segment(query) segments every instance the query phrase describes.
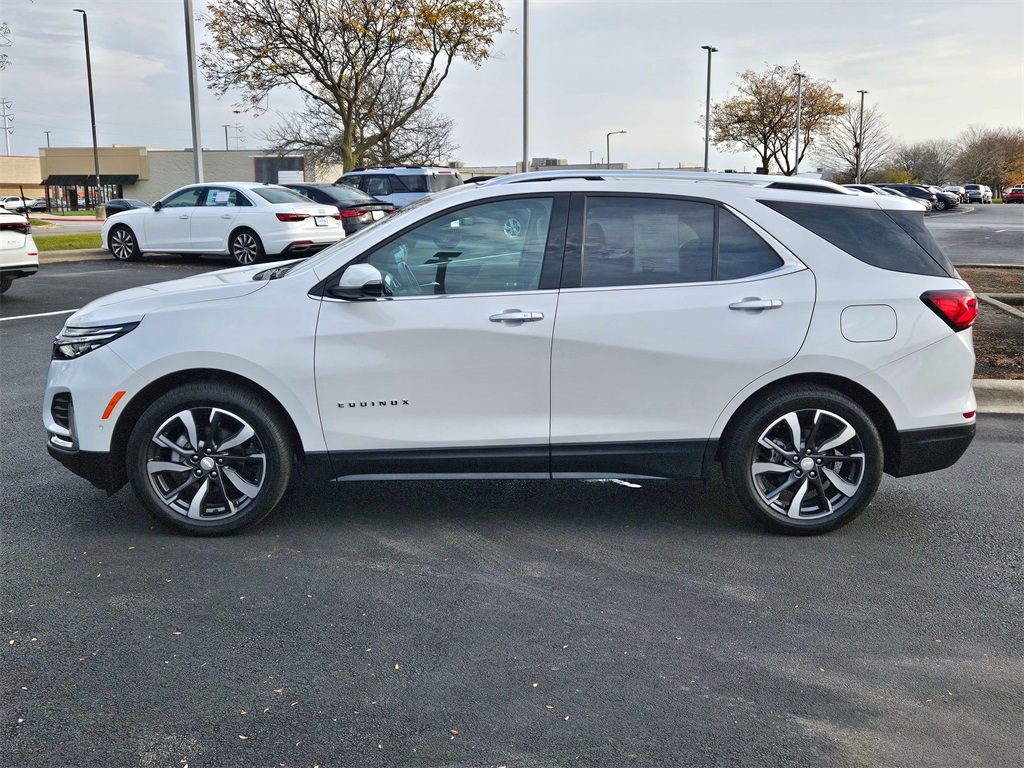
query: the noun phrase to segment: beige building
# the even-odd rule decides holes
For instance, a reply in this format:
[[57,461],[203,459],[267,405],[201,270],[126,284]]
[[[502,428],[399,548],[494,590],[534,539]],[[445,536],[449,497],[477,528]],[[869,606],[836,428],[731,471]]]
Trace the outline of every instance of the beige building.
[[[40,157],[0,157],[0,193],[13,196],[23,190],[25,198],[48,197],[52,206],[92,207],[95,183],[95,161],[92,147],[40,147]],[[151,203],[178,188],[196,181],[192,150],[171,150],[132,146],[98,147],[100,178],[106,198],[117,197],[135,198]],[[260,181],[272,183],[293,180],[334,182],[341,174],[340,166],[316,166],[308,156],[298,153],[283,156],[257,150],[204,150],[202,154],[203,166],[203,181]]]

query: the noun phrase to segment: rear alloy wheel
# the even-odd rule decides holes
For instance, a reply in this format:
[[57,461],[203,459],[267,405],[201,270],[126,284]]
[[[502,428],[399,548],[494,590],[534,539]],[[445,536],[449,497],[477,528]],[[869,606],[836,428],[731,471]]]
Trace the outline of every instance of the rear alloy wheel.
[[935,210],[941,211],[945,210],[948,206],[945,200],[941,199],[937,199],[934,205]]
[[127,456],[129,478],[135,491],[153,517],[166,526],[194,535],[218,535],[236,532],[259,522],[273,510],[288,484],[292,462],[292,452],[282,424],[257,397],[242,388],[210,382],[197,382],[166,393],[149,407],[136,424],[129,441]]
[[722,469],[737,499],[756,521],[776,532],[807,535],[827,532],[847,524],[865,509],[876,493],[883,471],[884,457],[879,433],[868,416],[852,399],[828,388],[800,387],[775,392],[741,418],[727,439]]
[[123,225],[113,227],[109,235],[109,249],[114,258],[121,261],[132,261],[138,259],[141,255],[136,238],[132,230],[128,227]]
[[252,230],[242,229],[233,235],[230,242],[230,252],[236,263],[241,266],[248,266],[263,260],[265,253],[259,237]]

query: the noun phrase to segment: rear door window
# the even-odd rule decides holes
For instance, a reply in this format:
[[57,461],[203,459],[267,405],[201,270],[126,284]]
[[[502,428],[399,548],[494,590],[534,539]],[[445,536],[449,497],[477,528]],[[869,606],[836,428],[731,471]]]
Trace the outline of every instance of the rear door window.
[[[780,256],[748,226],[728,210],[709,202],[651,197],[595,196],[586,197],[578,284],[583,287],[674,284],[740,279],[773,271],[785,264]],[[577,285],[577,279],[566,272],[564,285]],[[567,268],[574,269],[577,262],[567,262]]]

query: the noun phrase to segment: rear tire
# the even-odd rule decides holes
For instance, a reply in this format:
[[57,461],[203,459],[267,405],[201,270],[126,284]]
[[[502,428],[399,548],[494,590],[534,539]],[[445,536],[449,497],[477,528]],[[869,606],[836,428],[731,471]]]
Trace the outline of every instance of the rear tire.
[[9,276],[0,278],[0,294],[4,293],[10,288],[15,278]]
[[206,536],[230,534],[259,523],[275,508],[288,484],[294,456],[282,421],[261,399],[245,389],[233,385],[199,381],[172,390],[155,401],[141,416],[130,436],[126,458],[128,475],[134,490],[151,515],[164,526],[192,535]]
[[242,229],[232,235],[229,246],[230,254],[239,266],[248,266],[256,263],[265,259],[265,252],[261,242],[256,233],[248,229]]
[[756,522],[775,532],[799,535],[811,535],[829,532],[849,523],[866,508],[876,494],[883,473],[884,454],[880,436],[871,419],[856,402],[836,390],[814,386],[798,386],[771,393],[738,418],[726,438],[722,469],[734,495]]

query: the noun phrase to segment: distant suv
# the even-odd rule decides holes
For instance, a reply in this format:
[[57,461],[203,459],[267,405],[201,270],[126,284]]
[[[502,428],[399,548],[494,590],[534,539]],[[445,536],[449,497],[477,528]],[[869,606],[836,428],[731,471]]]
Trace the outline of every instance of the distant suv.
[[31,222],[23,215],[0,210],[0,293],[7,292],[15,279],[33,275],[38,272],[39,264],[38,248],[33,240]]
[[[299,460],[309,475],[335,481],[465,478],[707,478],[718,461],[727,484],[751,516],[772,530],[796,534],[822,533],[844,525],[868,507],[885,472],[898,477],[949,467],[965,452],[975,432],[972,333],[976,299],[925,226],[921,207],[898,198],[858,194],[827,182],[786,177],[588,170],[528,173],[450,189],[392,215],[311,258],[209,273],[109,295],[72,314],[55,340],[43,407],[48,451],[68,468],[112,493],[128,482],[157,521],[186,533],[208,535],[236,532],[261,520],[277,505]],[[893,492],[879,518],[913,503],[912,488]],[[355,490],[339,493],[347,507],[360,502]]]
[[975,184],[965,184],[964,186],[968,194],[969,202],[978,202],[982,204],[990,204],[992,201],[992,194],[990,188],[985,185]]
[[455,169],[440,167],[412,166],[392,166],[379,168],[358,168],[341,176],[336,183],[343,184],[359,189],[373,197],[386,202],[397,208],[424,197],[463,183],[462,175]]

